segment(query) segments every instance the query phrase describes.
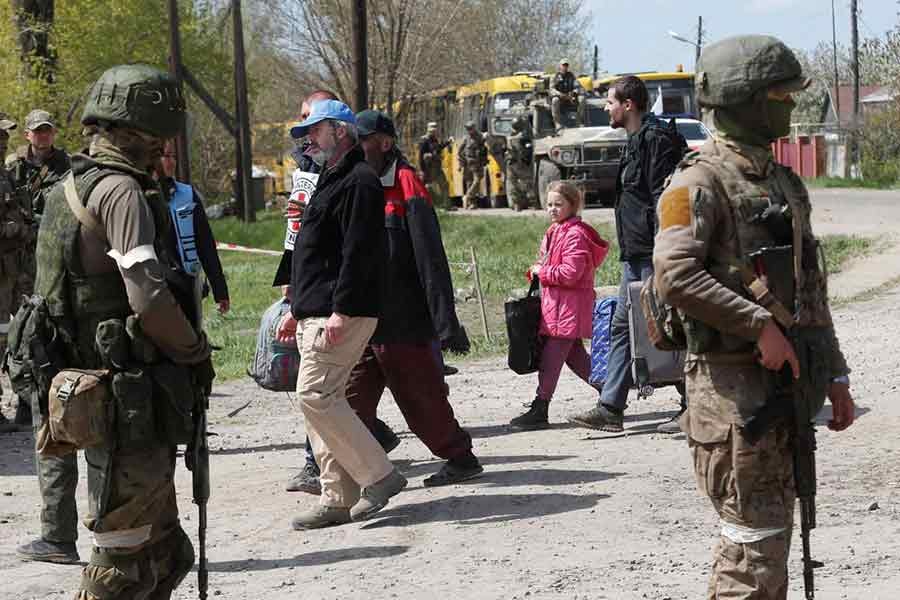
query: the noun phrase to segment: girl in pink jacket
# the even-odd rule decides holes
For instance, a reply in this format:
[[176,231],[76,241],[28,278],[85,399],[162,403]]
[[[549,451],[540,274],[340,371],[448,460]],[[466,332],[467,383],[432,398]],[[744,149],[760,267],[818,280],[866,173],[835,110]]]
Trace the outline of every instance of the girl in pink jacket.
[[540,429],[548,427],[548,406],[554,392],[564,363],[584,381],[588,382],[590,370],[590,359],[583,346],[581,338],[591,338],[594,300],[594,274],[605,258],[609,247],[596,231],[578,216],[583,200],[581,192],[572,184],[558,181],[551,184],[548,192],[547,209],[552,222],[540,246],[539,261],[529,269],[529,278],[538,276],[541,286],[541,312],[540,333],[543,343],[536,395],[527,412],[511,420],[510,425],[522,429]]

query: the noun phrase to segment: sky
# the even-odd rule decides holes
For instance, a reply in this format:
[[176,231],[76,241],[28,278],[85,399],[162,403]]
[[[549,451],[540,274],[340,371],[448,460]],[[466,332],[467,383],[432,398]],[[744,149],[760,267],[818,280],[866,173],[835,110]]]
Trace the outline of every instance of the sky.
[[[693,70],[695,47],[671,38],[667,32],[672,30],[689,39],[695,39],[698,17],[703,16],[703,26],[709,42],[737,34],[765,34],[777,36],[790,47],[811,50],[821,41],[832,42],[831,0],[584,0],[585,9],[592,14],[593,26],[588,34],[592,42],[600,47],[600,70],[615,73],[655,70],[660,71],[674,70],[677,64],[683,64],[685,70]],[[859,39],[882,35],[897,24],[900,7],[896,0],[858,0],[860,10]],[[850,46],[850,17],[849,0],[834,0],[836,16],[838,42]]]

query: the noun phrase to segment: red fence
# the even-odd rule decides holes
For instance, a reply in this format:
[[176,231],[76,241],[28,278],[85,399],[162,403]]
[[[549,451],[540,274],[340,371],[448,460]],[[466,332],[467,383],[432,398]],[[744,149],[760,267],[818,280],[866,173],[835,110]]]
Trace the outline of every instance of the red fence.
[[794,172],[803,177],[817,177],[826,175],[826,148],[824,136],[815,135],[813,136],[798,136],[794,138],[787,137],[776,140],[772,145],[772,149],[776,161],[792,168]]

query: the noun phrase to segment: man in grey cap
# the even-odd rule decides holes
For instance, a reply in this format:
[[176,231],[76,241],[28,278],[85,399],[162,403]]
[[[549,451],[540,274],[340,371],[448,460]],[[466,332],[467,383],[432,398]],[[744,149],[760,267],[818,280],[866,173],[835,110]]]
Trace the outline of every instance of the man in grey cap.
[[[18,309],[17,299],[21,296],[17,288],[18,280],[20,256],[26,245],[30,231],[25,225],[23,211],[15,195],[11,177],[4,167],[0,165],[0,357],[5,353],[11,313]],[[18,126],[4,113],[0,113],[0,155],[5,155],[10,134]],[[0,433],[28,429],[11,422],[0,412]]]
[[[19,256],[20,260],[18,272],[18,293],[28,296],[33,293],[35,276],[35,250],[37,231],[44,208],[45,194],[70,168],[69,156],[65,151],[54,146],[57,130],[49,112],[35,108],[25,118],[25,137],[28,143],[17,148],[15,152],[7,157],[6,166],[25,214],[26,225],[33,231],[25,249]],[[30,425],[32,420],[30,403],[20,400],[16,415],[16,423],[20,425]]]

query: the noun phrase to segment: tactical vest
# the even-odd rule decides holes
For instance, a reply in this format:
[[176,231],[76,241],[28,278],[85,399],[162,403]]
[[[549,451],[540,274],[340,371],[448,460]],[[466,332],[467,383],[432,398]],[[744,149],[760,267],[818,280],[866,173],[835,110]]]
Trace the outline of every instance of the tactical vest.
[[[87,275],[81,261],[79,249],[79,239],[82,226],[68,205],[62,184],[51,189],[37,241],[36,260],[38,265],[35,292],[46,299],[51,319],[72,343],[68,366],[85,369],[93,369],[101,367],[95,349],[95,334],[99,322],[113,318],[125,319],[132,313],[122,277],[117,269],[99,275]],[[85,156],[76,156],[73,161],[72,170],[79,202],[85,207],[92,191],[104,177],[126,172],[97,162]]]
[[196,205],[193,199],[194,192],[192,186],[175,181],[175,191],[169,202],[170,213],[175,229],[178,253],[184,272],[192,276],[196,276],[199,270],[200,264],[197,249],[194,225],[194,213]]
[[[733,164],[718,155],[696,152],[690,154],[679,164],[678,171],[697,165],[709,174],[716,187],[715,194],[727,199],[735,237],[735,255],[724,260],[723,252],[710,253],[706,267],[716,280],[748,300],[756,303],[757,299],[747,290],[746,271],[754,269],[749,256],[762,249],[780,246],[794,246],[792,213],[798,207],[796,202],[789,202],[785,187],[790,174],[788,168],[775,164],[771,176],[752,181]],[[689,351],[693,353],[716,352],[738,352],[746,350],[748,341],[716,330],[700,321],[681,314]],[[787,235],[773,228],[763,217],[767,209],[777,209],[779,205],[786,207]],[[793,295],[778,298],[790,312],[794,311]],[[783,267],[796,277],[789,258]]]

